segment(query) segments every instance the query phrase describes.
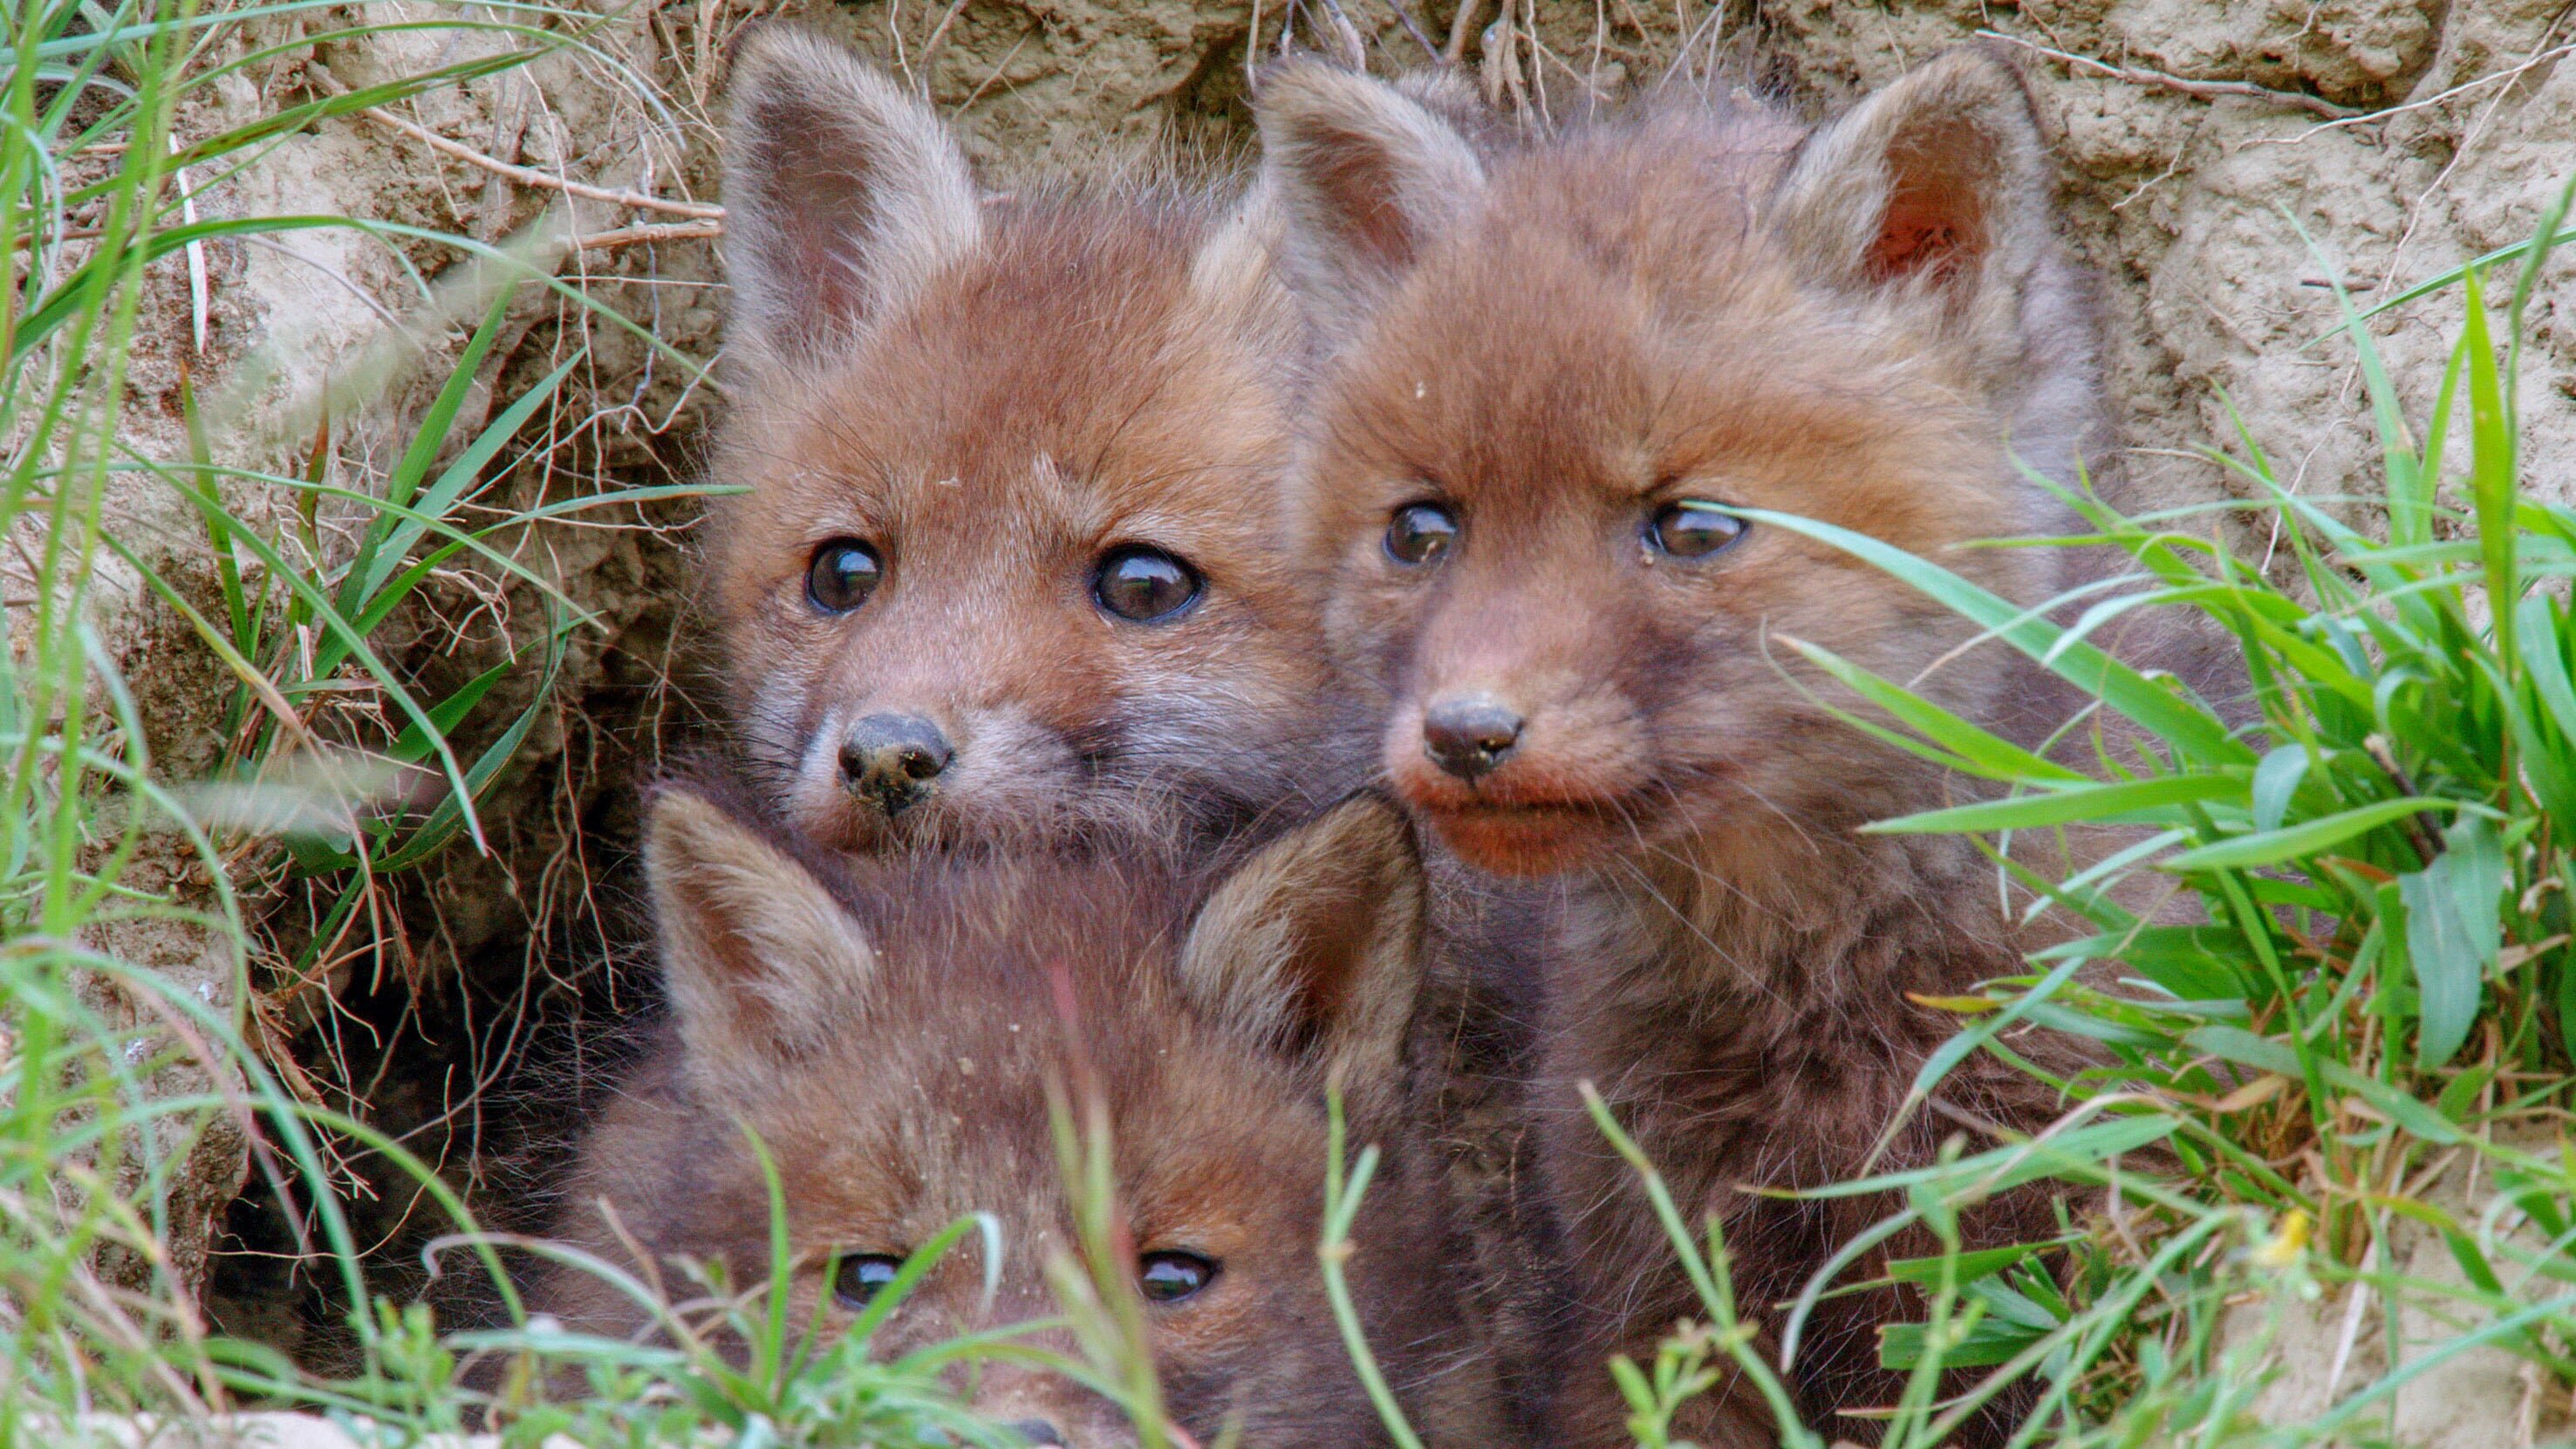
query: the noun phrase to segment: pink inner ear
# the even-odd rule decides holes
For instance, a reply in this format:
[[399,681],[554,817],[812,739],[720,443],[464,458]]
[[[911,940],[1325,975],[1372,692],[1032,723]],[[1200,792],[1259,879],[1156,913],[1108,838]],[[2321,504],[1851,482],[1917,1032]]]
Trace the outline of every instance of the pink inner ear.
[[1886,212],[1864,259],[1872,281],[1887,282],[1928,275],[1936,284],[1948,286],[1977,263],[1987,246],[1980,151],[1965,127],[1943,127],[1941,133],[1890,149],[1889,163],[1894,175]]
[[766,258],[769,285],[780,293],[784,309],[807,325],[822,328],[864,316],[870,301],[865,280],[850,254],[865,234],[865,220],[878,199],[873,193],[882,158],[864,147],[824,147],[815,138],[828,134],[828,120],[798,98],[765,106],[760,117],[759,158],[764,164],[751,185],[757,203],[777,235],[776,254]]
[[1934,208],[1892,205],[1878,235],[1865,254],[1871,281],[1887,282],[1927,273],[1946,285],[1960,268],[1964,249],[1956,220]]
[[1331,205],[1331,220],[1347,245],[1385,266],[1397,267],[1409,262],[1415,245],[1407,220],[1396,201],[1397,180],[1390,163],[1370,138],[1344,132],[1313,148],[1311,164],[1314,184]]
[[865,317],[870,301],[864,278],[850,256],[854,244],[848,237],[806,215],[789,222],[794,270],[780,280],[803,291],[795,306],[808,318],[830,323]]

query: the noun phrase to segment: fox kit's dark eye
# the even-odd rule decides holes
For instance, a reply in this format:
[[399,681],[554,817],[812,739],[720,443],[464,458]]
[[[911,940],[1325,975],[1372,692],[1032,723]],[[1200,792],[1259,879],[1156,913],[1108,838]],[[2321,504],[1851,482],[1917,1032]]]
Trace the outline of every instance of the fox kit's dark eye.
[[827,541],[816,549],[809,565],[806,586],[808,598],[814,606],[830,614],[847,613],[863,604],[880,582],[883,570],[878,552],[863,540],[838,538]]
[[1144,1297],[1158,1303],[1177,1301],[1194,1295],[1214,1280],[1220,1269],[1216,1262],[1196,1254],[1176,1251],[1146,1253],[1139,1259],[1139,1284]]
[[835,1299],[843,1308],[855,1311],[864,1308],[876,1294],[896,1277],[903,1260],[893,1255],[861,1254],[842,1257],[835,1272],[833,1286]]
[[1663,505],[1649,520],[1647,538],[1658,551],[1679,558],[1690,559],[1708,556],[1738,541],[1751,525],[1725,512],[1717,505],[1701,500],[1685,499]]
[[1100,608],[1117,617],[1140,622],[1157,622],[1174,617],[1194,603],[1204,588],[1198,572],[1185,561],[1163,550],[1143,545],[1127,545],[1109,551],[1101,560],[1094,578],[1093,595]]
[[1455,516],[1446,508],[1434,503],[1414,503],[1398,509],[1392,516],[1384,541],[1387,553],[1402,564],[1417,565],[1434,561],[1443,555],[1453,543],[1460,529]]

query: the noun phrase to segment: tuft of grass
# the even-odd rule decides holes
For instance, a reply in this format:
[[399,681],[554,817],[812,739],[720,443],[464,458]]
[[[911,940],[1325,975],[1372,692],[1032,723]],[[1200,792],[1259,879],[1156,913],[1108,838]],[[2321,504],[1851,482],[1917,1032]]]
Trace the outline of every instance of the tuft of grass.
[[[370,1302],[337,1168],[354,1151],[391,1161],[446,1213],[463,1207],[431,1168],[324,1099],[355,1100],[269,1053],[278,1038],[252,1010],[266,987],[303,979],[369,919],[384,879],[485,835],[476,808],[536,720],[568,638],[590,616],[521,558],[530,532],[585,509],[630,508],[693,488],[609,489],[510,507],[496,488],[562,395],[577,354],[472,430],[462,424],[516,291],[541,285],[609,325],[640,330],[549,272],[538,250],[347,216],[199,217],[197,197],[314,123],[501,74],[567,49],[619,66],[590,39],[604,21],[574,8],[531,3],[418,10],[395,22],[306,0],[260,6],[195,0],[29,0],[0,24],[0,510],[10,648],[0,656],[0,1443],[79,1413],[151,1409],[188,1417],[243,1400],[419,1407],[420,1423],[455,1421],[423,1396],[437,1357],[424,1319]],[[348,413],[381,401],[365,390],[309,400],[320,427],[296,468],[279,472],[238,465],[237,396],[206,398],[183,371],[175,431],[141,410],[129,361],[170,327],[171,289],[202,348],[209,248],[330,226],[384,241],[418,277],[424,256],[454,259],[420,308],[433,329],[462,297],[478,324],[381,471],[334,441]],[[253,1348],[215,1339],[172,1247],[220,1210],[204,1166],[244,1151],[289,1211],[362,1344],[357,1382],[321,1387]],[[402,30],[507,40],[496,54],[277,109],[220,134],[185,139],[173,127],[180,108],[251,68]],[[158,720],[120,671],[103,626],[139,591],[168,612],[221,671],[223,764],[214,780],[172,781],[151,755]],[[512,660],[440,695],[423,694],[384,642],[423,612],[433,587],[471,574],[548,599],[552,617]],[[310,880],[329,903],[302,959],[266,959],[258,913],[285,879]],[[221,978],[194,990],[142,963],[173,940],[216,961]],[[313,26],[291,42],[261,43],[286,18]],[[505,674],[535,675],[535,689],[496,690]]]
[[[988,1214],[961,1218],[922,1243],[842,1333],[823,1332],[824,1294],[818,1294],[803,1324],[793,1322],[793,1300],[804,1269],[790,1241],[783,1186],[767,1146],[746,1130],[767,1188],[769,1258],[762,1278],[736,1287],[719,1264],[688,1263],[676,1284],[656,1271],[643,1278],[619,1265],[543,1240],[459,1234],[438,1246],[517,1247],[553,1265],[609,1282],[647,1314],[651,1340],[587,1334],[539,1317],[505,1328],[436,1335],[425,1309],[378,1307],[389,1334],[399,1332],[411,1350],[406,1361],[425,1366],[405,1416],[406,1427],[440,1425],[466,1411],[503,1428],[509,1442],[540,1443],[562,1434],[581,1444],[684,1443],[714,1431],[759,1442],[936,1449],[961,1443],[998,1448],[1012,1441],[961,1403],[951,1371],[993,1361],[1052,1363],[1052,1357],[1016,1341],[1046,1323],[966,1336],[888,1358],[873,1351],[874,1338],[928,1272],[968,1239],[979,1239],[989,1282],[1001,1259],[1000,1227]],[[461,1384],[459,1369],[478,1357],[500,1362],[497,1391]],[[831,1282],[836,1264],[826,1260],[819,1281]]]
[[1779,1425],[1782,1449],[1824,1449],[1823,1441],[1803,1424],[1778,1373],[1760,1352],[1756,1337],[1759,1325],[1740,1316],[1727,1270],[1728,1259],[1718,1218],[1713,1213],[1704,1220],[1705,1242],[1695,1240],[1665,1182],[1589,1082],[1579,1085],[1584,1106],[1595,1126],[1639,1176],[1655,1214],[1710,1319],[1705,1326],[1684,1323],[1661,1348],[1650,1370],[1622,1356],[1608,1366],[1631,1410],[1629,1429],[1643,1449],[1663,1449],[1672,1444],[1672,1419],[1685,1403],[1717,1387],[1722,1378],[1713,1365],[1724,1361],[1753,1385]]
[[[1981,1395],[2023,1375],[2040,1381],[2039,1409],[2014,1443],[2320,1446],[2394,1434],[2400,1393],[2475,1350],[2512,1354],[2536,1398],[2564,1405],[2576,1376],[2576,1168],[2564,1131],[2576,1070],[2576,681],[2576,509],[2525,490],[2514,404],[2529,304],[2576,190],[2571,180],[2526,243],[2444,274],[2407,296],[2458,284],[2468,313],[2429,413],[2410,419],[2359,310],[2337,291],[2381,446],[2386,536],[2367,534],[2283,485],[2255,437],[2209,455],[2239,478],[2289,550],[2279,578],[2188,530],[2201,514],[2126,519],[2084,491],[2068,495],[2092,531],[2063,543],[2118,548],[2136,587],[2062,624],[1868,538],[1797,517],[1749,514],[1863,557],[2093,694],[2145,740],[2116,749],[2101,730],[2043,758],[1812,645],[1791,645],[1855,692],[1851,723],[1990,787],[1988,799],[1880,823],[1873,830],[1983,836],[2009,883],[2091,928],[1956,1007],[1964,1029],[1923,1071],[1916,1096],[1975,1051],[2034,1070],[2011,1044],[2026,1029],[2071,1033],[2099,1044],[2104,1065],[2063,1082],[2070,1115],[2042,1138],[1831,1191],[1904,1190],[1907,1221],[1929,1221],[2021,1174],[2042,1172],[2096,1189],[2097,1217],[2052,1245],[1894,1265],[1894,1274],[1938,1287],[1931,1322],[1889,1329],[1881,1359],[1894,1368],[1994,1365]],[[2112,659],[2089,636],[2135,608],[2192,610],[2235,643],[2251,711],[2227,709]],[[2322,1320],[2336,1349],[2327,1402],[2286,1415],[2261,1403],[2277,1333]],[[2046,879],[2012,861],[2012,839],[2080,824],[2129,827],[2137,844],[2072,878]],[[1886,1442],[1937,1444],[1977,1399],[1937,1406],[1909,1394]],[[2395,1337],[2449,1325],[2381,1361],[2355,1349],[2370,1334]],[[2428,1243],[2458,1271],[2432,1280],[2401,1266]],[[2151,916],[2120,904],[2149,896],[2168,902]]]

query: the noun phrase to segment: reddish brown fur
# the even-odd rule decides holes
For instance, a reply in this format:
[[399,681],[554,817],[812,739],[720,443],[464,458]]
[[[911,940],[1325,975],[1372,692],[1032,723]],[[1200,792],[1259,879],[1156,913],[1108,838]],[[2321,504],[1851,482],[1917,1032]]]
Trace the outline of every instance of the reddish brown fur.
[[[1272,273],[1275,220],[1258,190],[1227,211],[1207,199],[1121,187],[985,198],[970,219],[940,198],[969,188],[944,131],[832,47],[775,27],[758,31],[737,70],[728,195],[737,304],[733,345],[752,374],[721,440],[716,475],[750,491],[715,508],[708,568],[738,732],[755,779],[801,833],[832,846],[1114,838],[1135,827],[1213,847],[1220,858],[1338,795],[1366,771],[1367,733],[1336,726],[1308,573],[1294,568],[1280,479],[1305,328]],[[1521,904],[1462,883],[1444,891],[1413,1076],[1426,1133],[1474,1203],[1482,1303],[1525,1325],[1557,1290],[1533,1216],[1526,1140],[1493,1073],[1512,1059],[1531,1015],[1515,992],[1469,991],[1454,963],[1487,954],[1463,933],[1516,934]],[[938,722],[960,754],[929,800],[889,819],[840,788],[830,758],[835,732],[873,711],[917,712]],[[1203,603],[1176,622],[1147,626],[1106,617],[1087,596],[1091,570],[1109,547],[1150,542],[1190,559],[1208,579]],[[817,543],[849,534],[888,549],[889,581],[863,609],[832,618],[803,599],[804,572]],[[1471,96],[1424,76],[1406,90],[1458,125],[1484,123]],[[1526,1420],[1538,1396],[1522,1375],[1515,1413]],[[836,125],[853,130],[846,146],[818,139]]]
[[[2074,704],[1998,645],[1959,651],[1973,631],[1945,609],[1845,553],[1772,527],[1697,562],[1653,553],[1644,526],[1661,503],[1695,497],[1816,518],[1902,546],[2016,600],[2047,600],[2094,565],[2063,550],[1963,549],[1967,541],[2069,529],[2072,516],[2008,461],[2007,447],[2067,480],[2094,424],[2090,342],[2075,283],[2049,238],[2035,132],[2009,70],[1973,52],[1938,61],[1844,125],[1813,132],[1745,100],[1669,106],[1540,144],[1414,220],[1418,245],[1379,224],[1335,235],[1335,215],[1377,216],[1386,198],[1343,193],[1404,165],[1416,124],[1338,78],[1289,72],[1266,95],[1265,136],[1327,306],[1360,317],[1322,380],[1304,472],[1308,565],[1331,576],[1327,635],[1384,712],[1382,767],[1409,807],[1467,860],[1506,874],[1570,871],[1570,910],[1550,949],[1548,1022],[1535,1100],[1544,1159],[1593,1321],[1570,1380],[1568,1443],[1624,1443],[1601,1356],[1647,1354],[1696,1305],[1637,1185],[1577,1109],[1574,1083],[1594,1080],[1693,1215],[1722,1214],[1744,1304],[1768,1325],[1834,1249],[1894,1208],[1888,1201],[1780,1203],[1741,1186],[1813,1187],[1859,1175],[1924,1059],[1958,1024],[1906,994],[1954,995],[2021,965],[1990,866],[1960,840],[1859,836],[1865,823],[1944,802],[1957,783],[1836,723],[1824,702],[1847,698],[1781,644],[1806,639],[2028,740]],[[1832,1437],[1873,1438],[1871,1424],[1835,1411],[1895,1402],[1902,1378],[1877,1369],[1874,1327],[1908,1308],[1882,1292],[1829,1300],[1817,1313],[1791,1375],[1806,1414]],[[2046,1090],[1979,1055],[1897,1128],[1879,1169],[1922,1165],[1959,1120],[2030,1130],[2054,1115]],[[1422,743],[1426,704],[1473,693],[1504,700],[1526,723],[1502,765],[1472,783],[1442,771]],[[1453,508],[1463,532],[1438,563],[1407,568],[1384,551],[1390,515],[1426,498]],[[1761,1406],[1739,1384],[1686,1429],[1704,1444],[1775,1443]],[[2055,1230],[2045,1197],[2027,1192],[1968,1213],[1971,1246]],[[1330,154],[1375,135],[1395,164],[1362,166]],[[1434,144],[1413,173],[1460,164]],[[2064,1047],[2025,1040],[2022,1051],[2063,1062]],[[1874,1276],[1874,1253],[1840,1281]]]
[[[715,477],[750,490],[714,506],[705,568],[734,720],[753,778],[801,830],[834,846],[1086,833],[1113,821],[1218,835],[1294,802],[1330,801],[1349,782],[1324,779],[1322,684],[1310,598],[1286,558],[1280,483],[1302,330],[1273,277],[1263,208],[1134,183],[988,196],[945,225],[887,222],[878,233],[833,216],[928,190],[915,210],[938,213],[937,178],[971,192],[951,141],[917,103],[882,100],[863,122],[813,112],[801,93],[812,74],[860,90],[853,59],[791,30],[761,30],[740,77],[729,200],[766,218],[732,263],[742,303],[733,345],[747,366],[717,447]],[[889,820],[844,790],[833,754],[851,720],[885,710],[938,724],[957,752],[930,800]],[[1198,605],[1170,622],[1138,623],[1106,615],[1090,597],[1095,565],[1120,544],[1153,544],[1195,564],[1207,583]],[[867,539],[886,556],[886,582],[866,605],[842,617],[819,612],[804,595],[815,547],[839,535]],[[829,126],[854,128],[847,171]]]
[[[1316,1264],[1325,1151],[1324,1078],[1336,1067],[1351,1077],[1352,1140],[1384,1151],[1356,1229],[1350,1280],[1374,1348],[1414,1421],[1443,1443],[1494,1443],[1497,1391],[1452,1279],[1459,1273],[1433,1167],[1392,1104],[1393,1054],[1418,968],[1420,880],[1400,824],[1380,805],[1349,805],[1255,858],[1192,919],[1175,878],[1155,860],[892,856],[841,865],[762,837],[685,791],[656,804],[651,867],[677,1018],[586,1143],[561,1234],[607,1258],[629,1261],[594,1206],[604,1200],[670,1281],[674,1254],[723,1262],[736,1285],[758,1282],[768,1256],[763,1182],[735,1120],[758,1132],[779,1163],[795,1255],[797,1322],[814,1308],[828,1252],[905,1253],[967,1212],[996,1213],[1006,1237],[998,1297],[984,1305],[981,1252],[969,1238],[900,1307],[874,1346],[891,1355],[975,1329],[1057,1314],[1041,1268],[1070,1241],[1072,1219],[1049,1130],[1049,1090],[1097,1083],[1114,1139],[1120,1226],[1138,1253],[1184,1248],[1222,1263],[1213,1285],[1180,1303],[1142,1305],[1169,1412],[1203,1444],[1237,1421],[1246,1446],[1378,1445],[1386,1441],[1334,1332]],[[1060,1380],[1003,1365],[984,1370],[974,1404],[996,1420],[1045,1419],[1076,1449],[1137,1442],[1112,1406]],[[554,1274],[536,1305],[597,1331],[640,1330],[633,1307],[588,1276]],[[1279,1017],[1259,984],[1274,967],[1298,1006]]]
[[[1284,450],[1282,382],[1273,364],[1191,305],[1187,269],[1207,219],[1178,206],[1097,198],[995,205],[990,247],[827,377],[801,378],[748,401],[725,431],[717,476],[752,490],[717,507],[707,567],[746,754],[807,829],[838,844],[864,844],[878,823],[809,766],[813,742],[828,723],[879,709],[917,710],[941,721],[961,753],[941,796],[902,820],[982,834],[1140,806],[1233,824],[1300,790],[1298,736],[1312,731],[1320,682],[1305,602],[1281,555],[1275,483]],[[1148,626],[1104,617],[1088,597],[1091,568],[1110,546],[1150,542],[1187,558],[1206,574],[1210,595],[1178,623]],[[821,616],[804,601],[805,568],[816,545],[841,533],[867,537],[892,554],[887,585],[852,617]]]

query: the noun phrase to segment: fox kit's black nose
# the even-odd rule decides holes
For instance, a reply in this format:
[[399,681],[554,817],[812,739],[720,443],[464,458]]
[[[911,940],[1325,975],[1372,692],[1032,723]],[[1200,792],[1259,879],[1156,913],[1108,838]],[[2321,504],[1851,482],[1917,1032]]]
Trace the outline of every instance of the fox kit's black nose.
[[1424,750],[1445,772],[1464,780],[1475,780],[1495,770],[1514,747],[1523,729],[1522,717],[1490,696],[1477,695],[1437,700],[1425,712],[1423,724]]
[[1035,1449],[1066,1449],[1065,1442],[1060,1431],[1050,1422],[1038,1418],[1010,1422],[1001,1427],[1017,1435]]
[[882,713],[864,717],[851,726],[841,745],[840,760],[845,787],[890,818],[929,797],[938,777],[952,759],[952,748],[939,728],[926,719],[913,715]]

